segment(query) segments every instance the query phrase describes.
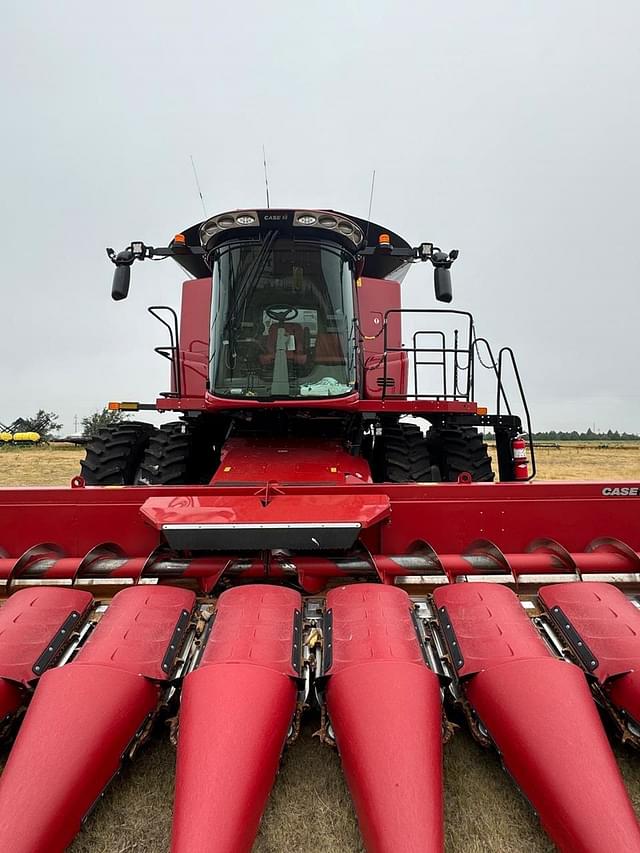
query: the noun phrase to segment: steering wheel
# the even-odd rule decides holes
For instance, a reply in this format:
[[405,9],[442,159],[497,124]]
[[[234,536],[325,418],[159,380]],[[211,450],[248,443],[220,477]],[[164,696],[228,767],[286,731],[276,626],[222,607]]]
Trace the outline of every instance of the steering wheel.
[[282,324],[286,322],[294,320],[298,315],[298,309],[288,305],[278,304],[265,309],[265,312],[270,319]]

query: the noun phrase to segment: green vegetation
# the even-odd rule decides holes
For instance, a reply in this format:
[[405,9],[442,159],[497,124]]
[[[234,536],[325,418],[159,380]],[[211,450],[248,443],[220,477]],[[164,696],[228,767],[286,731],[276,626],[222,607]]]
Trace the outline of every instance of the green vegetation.
[[589,428],[586,432],[570,431],[570,432],[550,430],[551,431],[534,432],[533,437],[535,441],[590,441],[607,442],[630,441],[640,441],[640,435],[631,433],[608,430],[607,432],[594,432]]
[[99,429],[114,424],[119,423],[128,417],[130,413],[119,410],[111,410],[105,407],[102,411],[97,411],[87,417],[82,418],[82,435],[86,437],[91,437],[97,433]]

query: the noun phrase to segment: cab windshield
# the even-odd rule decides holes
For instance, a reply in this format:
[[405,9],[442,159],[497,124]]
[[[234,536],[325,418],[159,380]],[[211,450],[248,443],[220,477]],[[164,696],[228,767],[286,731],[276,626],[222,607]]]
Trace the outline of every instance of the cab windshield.
[[273,231],[260,242],[236,242],[221,246],[214,257],[210,384],[214,395],[253,398],[305,398],[336,397],[351,393],[355,383],[355,342],[353,311],[353,266],[350,256],[336,244],[327,242],[302,242],[281,238]]

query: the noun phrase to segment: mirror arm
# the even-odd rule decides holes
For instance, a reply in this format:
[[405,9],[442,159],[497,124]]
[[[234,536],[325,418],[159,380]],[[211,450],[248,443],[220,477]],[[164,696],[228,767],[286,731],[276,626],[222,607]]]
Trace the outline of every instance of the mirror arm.
[[125,299],[129,293],[130,275],[130,268],[135,260],[140,260],[189,254],[198,255],[204,254],[204,249],[199,246],[188,246],[183,243],[177,242],[168,247],[158,248],[147,246],[142,241],[134,241],[125,249],[117,253],[111,248],[106,249],[107,255],[115,266],[112,288],[112,298],[117,301]]

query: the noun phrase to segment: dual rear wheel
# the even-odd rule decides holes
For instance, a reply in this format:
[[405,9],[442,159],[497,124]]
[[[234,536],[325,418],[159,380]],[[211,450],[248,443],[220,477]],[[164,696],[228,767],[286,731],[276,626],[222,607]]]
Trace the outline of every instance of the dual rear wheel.
[[475,427],[449,424],[430,428],[425,437],[418,425],[399,422],[383,424],[381,433],[376,439],[371,460],[374,479],[378,482],[405,483],[418,482],[456,482],[461,474],[468,473],[474,482],[491,482],[494,478],[490,457],[482,436]]
[[[148,423],[128,421],[100,429],[86,447],[86,457],[81,463],[81,473],[87,485],[172,485],[209,483],[217,466],[217,454],[207,431],[185,421],[170,423],[158,429]],[[490,457],[482,436],[475,427],[446,424],[430,428],[425,437],[418,425],[396,422],[383,424],[381,432],[376,438],[370,458],[373,477],[376,482],[407,483],[436,482],[456,482],[461,474],[468,473],[475,482],[491,482],[494,478]]]
[[81,463],[81,473],[87,485],[175,485],[193,483],[209,483],[216,466],[215,451],[202,432],[185,421],[166,424],[159,429],[148,423],[128,421],[100,429],[87,445],[85,458]]

